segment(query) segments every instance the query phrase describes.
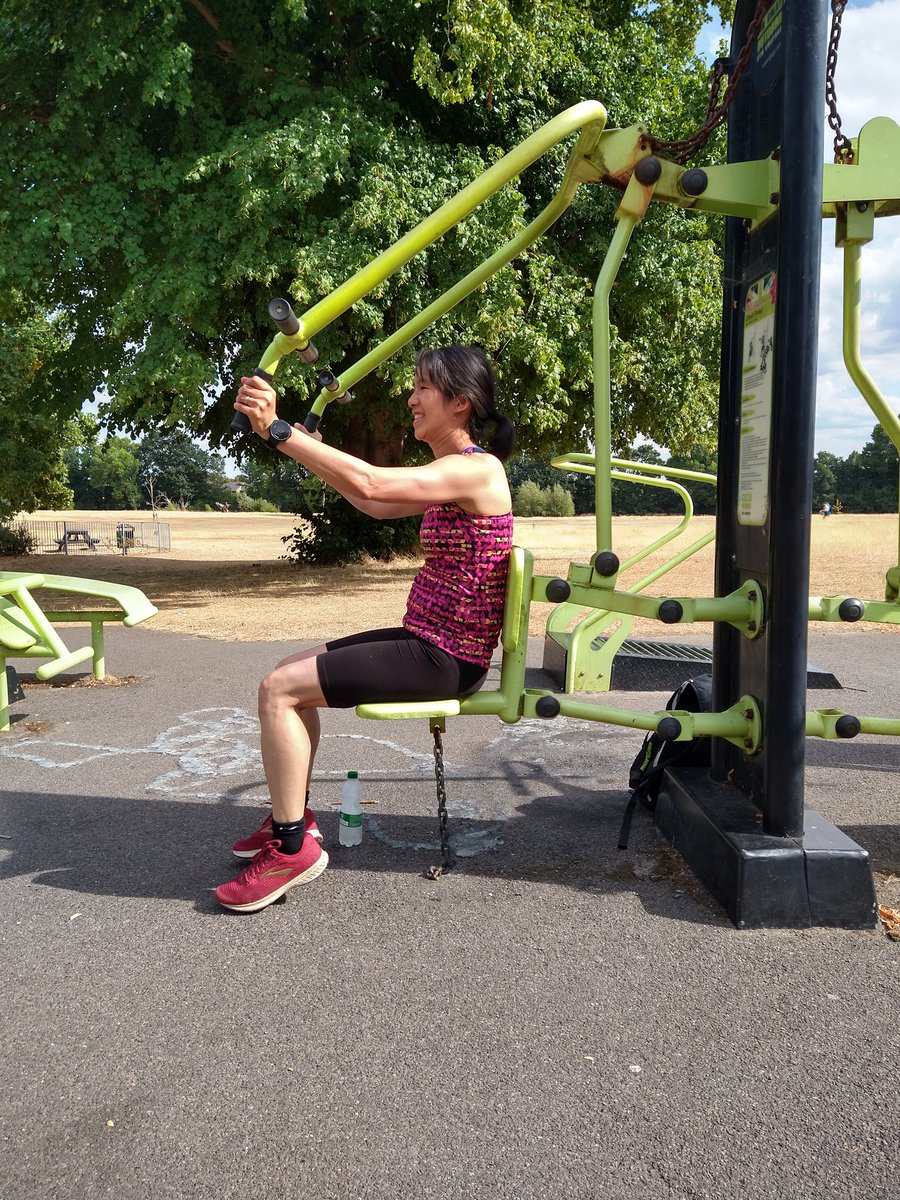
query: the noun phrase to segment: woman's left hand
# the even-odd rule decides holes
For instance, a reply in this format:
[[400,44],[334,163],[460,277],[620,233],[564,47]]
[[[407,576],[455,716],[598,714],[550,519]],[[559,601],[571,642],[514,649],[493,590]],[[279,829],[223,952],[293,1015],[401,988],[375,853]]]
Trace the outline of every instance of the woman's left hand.
[[270,384],[258,375],[242,377],[234,405],[236,410],[246,415],[254,431],[262,437],[267,437],[269,427],[276,418],[277,394]]

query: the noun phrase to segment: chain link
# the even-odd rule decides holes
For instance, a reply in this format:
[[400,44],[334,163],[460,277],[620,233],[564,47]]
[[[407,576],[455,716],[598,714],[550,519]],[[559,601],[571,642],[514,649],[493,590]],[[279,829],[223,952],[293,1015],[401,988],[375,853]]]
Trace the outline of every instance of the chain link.
[[854,153],[851,141],[842,131],[842,120],[837,108],[837,99],[835,85],[835,76],[838,58],[838,49],[841,33],[841,22],[848,0],[831,0],[832,17],[826,64],[825,96],[828,109],[827,121],[834,134],[834,162],[848,164],[854,161]]
[[729,82],[720,102],[718,98],[722,78],[731,60],[719,58],[713,65],[711,76],[711,88],[706,117],[702,126],[689,138],[667,141],[650,137],[648,141],[652,151],[663,153],[675,162],[682,165],[705,146],[714,131],[724,122],[740,81],[747,66],[762,22],[773,0],[759,0],[755,13],[748,27],[744,44],[730,74]]
[[425,874],[427,878],[436,879],[454,866],[450,855],[447,822],[448,817],[447,810],[441,722],[436,720],[432,724],[434,743],[435,774],[437,791],[439,831],[441,852],[441,867],[429,867]]

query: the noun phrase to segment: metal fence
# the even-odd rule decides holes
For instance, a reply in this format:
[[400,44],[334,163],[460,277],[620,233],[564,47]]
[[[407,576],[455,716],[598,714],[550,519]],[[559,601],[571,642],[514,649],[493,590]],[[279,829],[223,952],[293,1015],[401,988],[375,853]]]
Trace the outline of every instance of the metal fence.
[[89,521],[81,520],[74,521],[57,520],[45,521],[17,520],[12,527],[24,531],[32,542],[32,553],[59,553],[65,555],[91,553],[117,553],[124,554],[147,551],[171,551],[171,525],[157,522]]

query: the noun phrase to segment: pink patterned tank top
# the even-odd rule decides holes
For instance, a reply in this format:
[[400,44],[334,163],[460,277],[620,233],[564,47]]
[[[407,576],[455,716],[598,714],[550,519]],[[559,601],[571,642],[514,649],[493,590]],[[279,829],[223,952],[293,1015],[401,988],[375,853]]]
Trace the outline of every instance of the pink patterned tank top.
[[403,623],[405,629],[460,659],[488,668],[501,632],[506,583],[513,530],[513,512],[500,515],[478,515],[467,512],[455,503],[430,505],[422,518],[420,540],[425,553],[425,562],[414,579]]

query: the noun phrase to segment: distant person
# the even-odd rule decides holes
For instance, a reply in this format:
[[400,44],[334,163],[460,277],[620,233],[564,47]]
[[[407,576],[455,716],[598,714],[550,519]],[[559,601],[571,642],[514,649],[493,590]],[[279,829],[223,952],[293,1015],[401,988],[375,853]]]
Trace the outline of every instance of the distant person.
[[831,503],[826,500],[823,504],[821,511],[822,518],[827,518],[832,512],[832,507]]
[[329,863],[315,819],[307,804],[309,783],[320,735],[319,708],[353,708],[359,703],[443,699],[472,694],[482,686],[500,633],[513,525],[510,491],[502,463],[514,449],[514,428],[495,406],[495,379],[489,359],[475,347],[452,346],[424,351],[418,358],[410,406],[414,438],[429,445],[435,461],[415,467],[378,467],[324,444],[319,435],[277,419],[275,390],[257,376],[242,379],[234,407],[247,416],[255,432],[338,491],[360,511],[384,519],[423,514],[420,537],[426,558],[412,585],[402,626],[340,638],[287,657],[264,679],[259,691],[262,759],[273,811],[254,834],[233,846],[235,856],[253,861],[232,881],[215,889],[219,904],[239,912],[253,912],[271,904],[293,886],[314,880]]

